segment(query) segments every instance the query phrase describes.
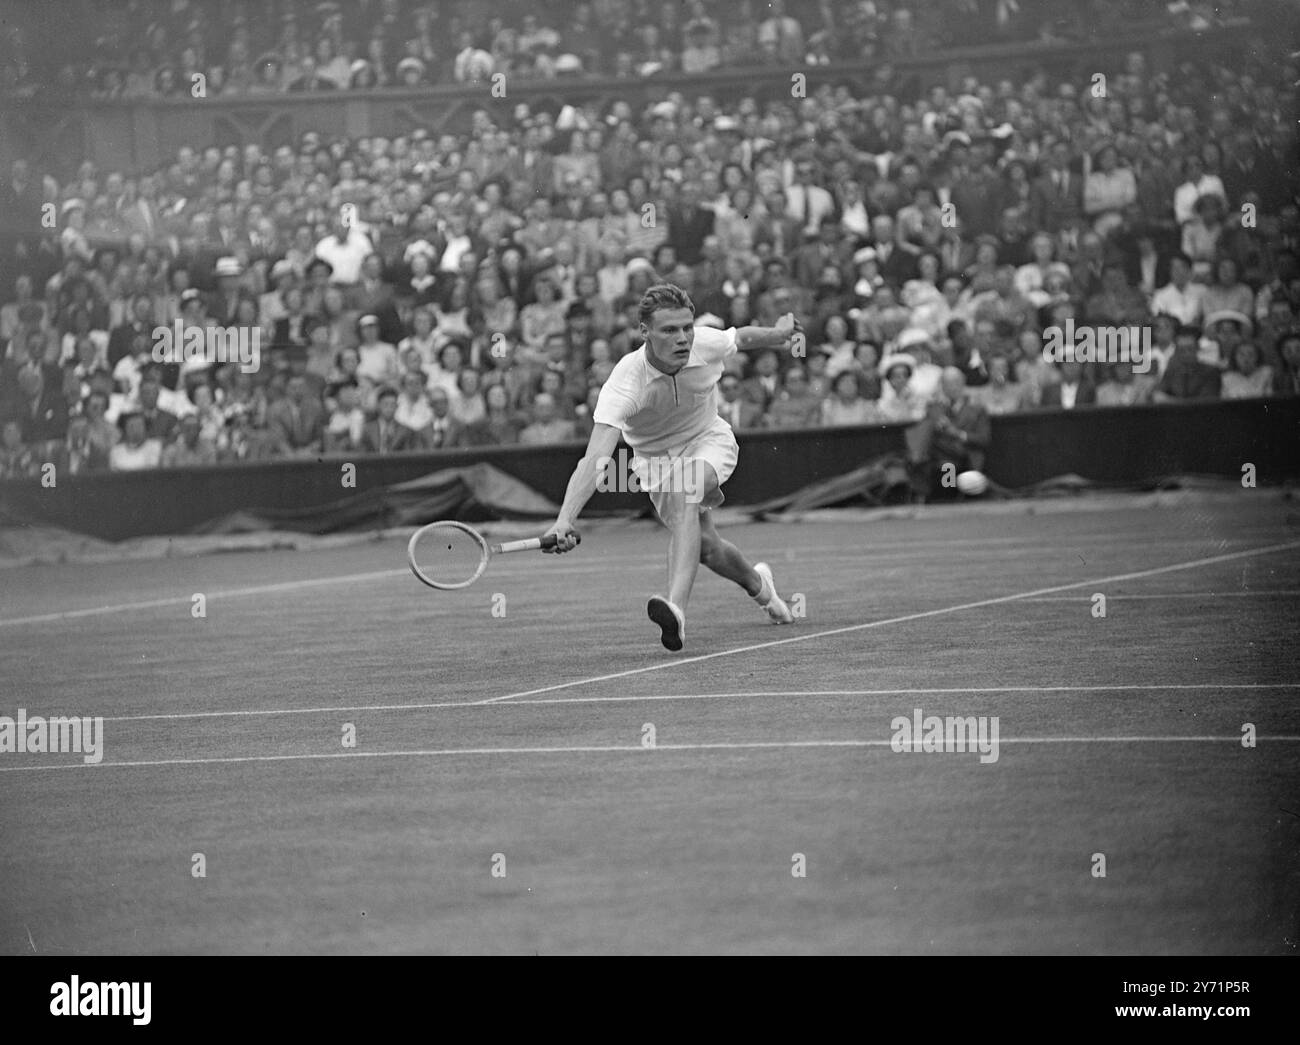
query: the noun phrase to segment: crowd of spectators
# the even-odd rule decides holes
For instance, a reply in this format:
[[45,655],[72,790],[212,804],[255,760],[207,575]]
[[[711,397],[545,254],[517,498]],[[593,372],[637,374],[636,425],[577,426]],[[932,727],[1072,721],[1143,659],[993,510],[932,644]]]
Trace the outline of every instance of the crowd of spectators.
[[[847,61],[888,62],[948,47],[1002,42],[1079,40],[1121,32],[1137,20],[1173,27],[1210,28],[1236,15],[1236,0],[1171,4],[1164,0],[767,0],[572,0],[419,3],[402,0],[145,0],[106,6],[86,0],[48,0],[10,22],[0,62],[0,93],[46,93],[100,98],[195,97],[200,74],[204,97],[387,88],[488,81],[496,74],[523,81],[598,76],[641,77],[775,63],[813,66]],[[56,63],[42,69],[42,55]]]
[[[1295,60],[1283,54],[1154,74],[1136,52],[1108,77],[1106,96],[1050,76],[858,99],[830,85],[784,103],[675,94],[636,113],[626,103],[514,109],[504,124],[478,111],[470,134],[329,140],[309,131],[293,147],[183,148],[165,168],[139,173],[100,171],[90,161],[61,181],[20,161],[1,185],[0,476],[36,475],[45,461],[84,471],[581,439],[589,429],[593,402],[615,361],[638,346],[636,303],[653,280],[668,279],[691,292],[702,324],[768,324],[793,311],[809,336],[803,354],[734,359],[719,386],[719,411],[736,429],[920,421],[941,388],[945,368],[960,370],[970,397],[988,412],[1300,393],[1300,210],[1297,206]],[[1123,364],[1045,362],[1043,330],[1069,322],[1150,328],[1154,357],[1148,373]],[[153,330],[173,326],[258,330],[261,366],[156,361]]]

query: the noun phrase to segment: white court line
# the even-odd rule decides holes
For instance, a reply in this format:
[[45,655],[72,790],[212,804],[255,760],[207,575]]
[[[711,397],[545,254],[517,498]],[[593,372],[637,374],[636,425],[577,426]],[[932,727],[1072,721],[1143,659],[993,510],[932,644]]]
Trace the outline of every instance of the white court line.
[[[1214,592],[1180,592],[1137,594],[1118,594],[1108,596],[1109,601],[1136,601],[1178,599],[1237,598],[1281,596],[1288,597],[1300,596],[1300,590],[1262,590]],[[1027,599],[1023,601],[1040,603],[1061,602],[1089,602],[1088,596],[1051,596]]]
[[[1101,543],[1109,545],[1153,539],[1150,533],[1136,534],[1089,534],[1062,538],[1052,537],[1043,544],[1028,547],[1021,538],[972,538],[941,541],[882,544],[865,544],[854,547],[819,545],[793,550],[789,559],[778,559],[773,552],[773,562],[795,564],[808,557],[865,557],[875,554],[920,554],[931,548],[973,547],[988,544],[1017,544],[1018,552],[1067,550],[1077,544]],[[393,568],[331,577],[313,578],[204,593],[209,600],[286,592],[309,587],[356,583],[407,575],[410,568]],[[158,599],[54,612],[24,617],[0,619],[0,627],[38,624],[171,606],[189,606],[193,594]],[[606,573],[614,564],[610,562],[590,563],[580,561],[565,567],[565,575]],[[661,563],[664,558],[661,552],[619,557],[617,565]],[[491,575],[498,580],[530,575],[531,571],[498,567]],[[1185,538],[1160,538],[1162,545],[1203,542],[1204,537],[1194,536]]]
[[[310,587],[343,583],[352,583],[401,575],[410,573],[409,568],[403,568],[348,575],[337,577],[302,579],[287,582],[204,593],[207,599],[234,597],[278,592]],[[80,618],[142,609],[191,604],[192,594],[162,599],[72,610],[20,618],[0,619],[0,626],[22,625]]]
[[[45,765],[0,767],[0,772],[35,772],[51,770],[166,767],[376,758],[461,756],[469,755],[488,756],[531,754],[638,753],[647,756],[659,752],[750,750],[864,748],[891,747],[893,738],[864,740],[808,740],[657,744],[653,749],[635,745],[476,748],[338,752],[306,754],[167,759],[89,764],[81,762]],[[1032,737],[999,739],[999,745],[1179,743],[1222,743],[1241,745],[1241,736],[1203,736]],[[1257,736],[1256,743],[1300,743],[1300,735]],[[978,754],[974,752],[944,752],[940,754]],[[923,752],[899,752],[903,754],[918,754]]]
[[1087,587],[1092,587],[1201,567],[1238,559],[1255,557],[1300,547],[1300,540],[1236,552],[1118,575],[1054,586],[910,614],[831,629],[690,657],[682,658],[599,676],[489,698],[479,703],[493,703],[662,670],[722,657],[768,649],[788,644],[807,641],[990,606]]
[[[1214,691],[1300,689],[1300,683],[1265,683],[1237,684],[1202,683],[1198,684],[1148,684],[1044,686],[959,687],[856,690],[743,691],[710,693],[630,695],[520,699],[508,703],[473,701],[429,702],[406,704],[328,706],[301,708],[247,709],[178,713],[160,713],[102,717],[103,722],[170,721],[314,714],[419,711],[425,710],[499,708],[542,705],[708,700],[735,698],[773,697],[908,696],[927,695],[1094,692],[1172,690],[1181,691],[1199,690]],[[51,712],[28,709],[28,714],[56,714]]]

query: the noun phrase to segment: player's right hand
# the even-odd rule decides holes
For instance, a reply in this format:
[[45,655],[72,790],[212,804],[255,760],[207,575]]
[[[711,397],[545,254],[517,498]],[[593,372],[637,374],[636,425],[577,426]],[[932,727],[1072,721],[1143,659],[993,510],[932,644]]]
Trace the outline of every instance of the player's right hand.
[[556,534],[558,541],[554,549],[543,549],[544,553],[551,554],[561,554],[572,550],[578,543],[578,536],[572,525],[558,519],[547,531],[545,535]]
[[795,336],[803,333],[802,325],[792,312],[782,315],[777,321],[774,328],[785,340],[784,347],[789,348],[794,344]]

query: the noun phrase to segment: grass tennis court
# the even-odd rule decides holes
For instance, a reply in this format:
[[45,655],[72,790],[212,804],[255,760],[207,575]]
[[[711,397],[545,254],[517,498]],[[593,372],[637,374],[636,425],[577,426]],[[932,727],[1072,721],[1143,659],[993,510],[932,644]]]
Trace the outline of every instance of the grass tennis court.
[[[1288,503],[1242,495],[1235,503],[1046,514],[932,512],[911,520],[742,525],[725,530],[752,558],[771,562],[783,593],[803,593],[807,618],[775,629],[743,594],[702,571],[691,603],[685,653],[667,654],[643,611],[646,596],[662,589],[667,533],[648,524],[592,526],[575,554],[502,558],[467,592],[434,593],[409,576],[400,539],[319,551],[245,553],[105,565],[14,568],[0,573],[0,713],[103,715],[104,762],[85,766],[78,755],[0,753],[0,953],[501,953],[643,952],[880,953],[1294,953],[1300,933],[1300,517]],[[975,752],[894,752],[891,721],[923,715],[998,717],[1000,755],[986,765]],[[192,617],[192,594],[206,595],[206,618]],[[1255,724],[1257,746],[1242,746],[1243,723]],[[1094,593],[1106,595],[1106,617],[1094,617]],[[206,878],[191,875],[195,853],[205,857]]]

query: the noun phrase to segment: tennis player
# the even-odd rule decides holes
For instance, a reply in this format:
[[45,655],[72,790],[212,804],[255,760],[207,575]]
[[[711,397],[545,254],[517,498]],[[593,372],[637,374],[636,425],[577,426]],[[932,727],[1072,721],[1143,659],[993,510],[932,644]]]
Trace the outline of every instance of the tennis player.
[[572,550],[574,522],[598,486],[603,470],[611,466],[620,435],[633,450],[632,468],[640,488],[648,492],[657,515],[670,532],[667,596],[654,595],[647,604],[648,618],[660,627],[662,644],[672,652],[683,649],[687,606],[699,564],[742,587],[777,625],[792,623],[792,614],[775,589],[771,568],[765,563],[750,564],[738,548],[719,535],[709,512],[725,500],[721,488],[738,464],[738,446],[730,425],[718,415],[715,392],[726,359],[737,351],[790,348],[800,327],[791,313],[781,317],[776,326],[722,330],[695,326],[695,307],[685,290],[666,282],[649,287],[640,302],[639,323],[644,345],[620,359],[602,388],[593,415],[594,426],[586,453],[571,477],[559,516],[547,533],[557,535],[556,553]]

